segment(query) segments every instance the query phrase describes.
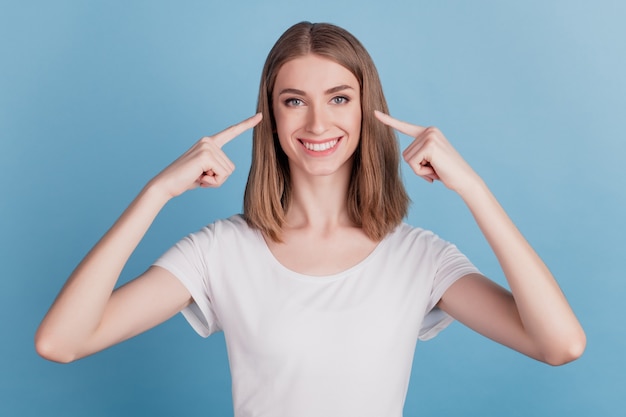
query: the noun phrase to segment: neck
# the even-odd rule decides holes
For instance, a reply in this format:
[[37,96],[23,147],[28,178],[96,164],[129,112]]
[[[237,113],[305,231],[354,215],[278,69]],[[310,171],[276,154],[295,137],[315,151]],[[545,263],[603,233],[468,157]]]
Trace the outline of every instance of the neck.
[[339,227],[354,226],[349,218],[347,208],[347,195],[350,177],[350,170],[347,166],[342,172],[337,172],[331,175],[319,176],[302,175],[298,170],[291,170],[292,188],[293,192],[287,215],[287,228],[304,229],[319,230],[320,232],[329,231]]

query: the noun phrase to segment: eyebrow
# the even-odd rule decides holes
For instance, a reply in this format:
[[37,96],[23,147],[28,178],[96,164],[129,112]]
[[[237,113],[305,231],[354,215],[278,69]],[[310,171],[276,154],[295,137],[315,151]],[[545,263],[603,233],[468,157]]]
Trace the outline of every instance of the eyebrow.
[[[329,89],[325,91],[325,95],[329,95],[348,89],[354,90],[353,86],[348,85],[344,84],[342,85],[336,86]],[[302,90],[297,89],[293,88],[286,88],[282,90],[281,90],[278,95],[287,94],[293,94],[305,96],[307,94]]]

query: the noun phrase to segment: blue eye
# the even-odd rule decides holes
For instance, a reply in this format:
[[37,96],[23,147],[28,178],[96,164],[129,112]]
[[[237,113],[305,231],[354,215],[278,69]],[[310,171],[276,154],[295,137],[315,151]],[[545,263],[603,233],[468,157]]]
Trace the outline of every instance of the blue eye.
[[303,103],[303,101],[297,98],[290,98],[285,100],[285,104],[288,106],[301,106]]
[[342,96],[339,96],[332,98],[332,100],[331,100],[333,104],[344,104],[348,102],[350,100],[346,97]]

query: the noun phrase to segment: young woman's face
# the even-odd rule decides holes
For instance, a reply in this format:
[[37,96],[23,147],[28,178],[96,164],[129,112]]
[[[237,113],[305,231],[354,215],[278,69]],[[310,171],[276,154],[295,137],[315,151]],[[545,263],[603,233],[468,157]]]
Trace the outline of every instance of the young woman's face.
[[352,157],[360,139],[361,116],[360,90],[358,80],[348,69],[329,59],[313,54],[309,54],[286,62],[280,69],[277,75],[272,98],[277,132],[282,149],[289,158],[291,170],[300,170],[311,175],[329,175],[339,171],[349,174],[351,166]]

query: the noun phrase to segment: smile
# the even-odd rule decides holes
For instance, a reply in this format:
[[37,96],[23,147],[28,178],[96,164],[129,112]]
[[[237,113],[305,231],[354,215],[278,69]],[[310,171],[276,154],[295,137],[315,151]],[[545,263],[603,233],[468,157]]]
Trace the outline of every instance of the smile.
[[307,150],[315,152],[323,152],[331,149],[335,147],[339,142],[340,138],[336,138],[325,142],[308,142],[303,140],[299,140]]

